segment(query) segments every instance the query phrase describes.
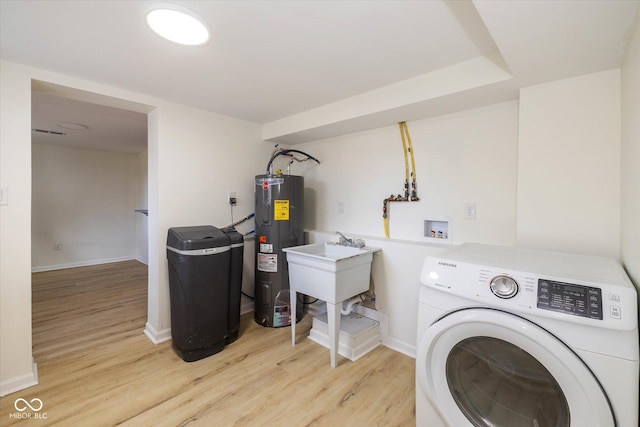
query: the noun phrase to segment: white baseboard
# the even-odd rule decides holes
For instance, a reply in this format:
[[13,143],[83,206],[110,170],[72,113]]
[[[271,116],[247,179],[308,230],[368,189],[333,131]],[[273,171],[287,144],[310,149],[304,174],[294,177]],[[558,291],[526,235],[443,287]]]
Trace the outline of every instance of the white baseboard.
[[[89,266],[96,265],[118,262],[127,261],[137,259],[132,257],[119,257],[115,258],[85,261],[63,264],[35,267],[32,268],[32,272],[38,272],[58,270],[70,268]],[[141,259],[139,261],[144,263]]]
[[34,386],[38,384],[38,372],[37,365],[34,361],[32,364],[32,372],[24,375],[20,376],[4,381],[0,382],[0,397],[3,397],[7,395],[24,389],[30,387]]
[[134,258],[139,262],[148,266],[148,263],[149,265],[148,259],[144,259],[139,257]]
[[[159,344],[166,341],[171,340],[171,329],[164,329],[158,332],[151,324],[147,322],[143,331],[146,336],[155,344]],[[241,315],[254,311],[254,306],[253,302],[250,302],[242,304],[241,309]]]
[[159,344],[166,341],[171,340],[171,329],[164,329],[158,332],[151,324],[147,322],[145,326],[144,333],[155,345]]
[[387,336],[382,342],[383,345],[395,351],[405,354],[405,355],[415,359],[416,357],[416,347],[407,344],[403,341],[398,340]]
[[255,310],[255,305],[253,301],[251,301],[242,304],[240,310],[240,314],[243,315],[247,313],[252,312]]

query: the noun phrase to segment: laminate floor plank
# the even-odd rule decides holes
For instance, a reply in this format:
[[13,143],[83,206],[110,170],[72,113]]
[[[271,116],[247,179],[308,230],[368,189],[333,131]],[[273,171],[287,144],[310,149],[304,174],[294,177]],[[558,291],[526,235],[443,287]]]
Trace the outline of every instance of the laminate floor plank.
[[[134,260],[116,263],[33,274],[33,354],[39,370],[39,385],[0,398],[0,426],[11,426],[239,426],[415,426],[414,359],[380,346],[354,363],[340,356],[338,368],[331,369],[328,350],[306,338],[311,325],[311,316],[307,315],[298,325],[297,346],[291,347],[290,328],[264,328],[254,323],[252,312],[241,317],[239,338],[219,353],[196,362],[186,363],[175,354],[169,341],[155,346],[143,333],[147,314],[147,268]],[[16,419],[14,403],[18,398],[42,400],[45,419]]]

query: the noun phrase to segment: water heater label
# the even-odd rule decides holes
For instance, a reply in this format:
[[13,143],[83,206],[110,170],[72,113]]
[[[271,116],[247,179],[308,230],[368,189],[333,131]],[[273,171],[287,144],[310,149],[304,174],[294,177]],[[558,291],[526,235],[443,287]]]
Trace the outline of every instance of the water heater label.
[[278,305],[274,307],[273,326],[276,327],[289,326],[291,323],[291,318],[288,305]]
[[273,253],[273,246],[272,244],[260,243],[259,250],[259,252],[264,253],[269,253],[267,254]]
[[274,220],[278,221],[285,220],[289,221],[289,200],[274,200]]
[[277,254],[269,254],[257,253],[257,270],[265,272],[277,272]]

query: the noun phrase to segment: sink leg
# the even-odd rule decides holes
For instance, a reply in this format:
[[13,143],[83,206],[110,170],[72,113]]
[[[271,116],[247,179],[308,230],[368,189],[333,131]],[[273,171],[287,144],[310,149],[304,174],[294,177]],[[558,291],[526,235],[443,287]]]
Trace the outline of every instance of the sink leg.
[[296,346],[296,313],[297,295],[296,291],[292,290],[290,292],[290,310],[291,328],[292,346]]
[[342,304],[341,303],[335,304],[327,303],[327,309],[330,349],[331,367],[334,368],[337,366],[337,360],[339,344],[340,318],[341,314],[340,308]]

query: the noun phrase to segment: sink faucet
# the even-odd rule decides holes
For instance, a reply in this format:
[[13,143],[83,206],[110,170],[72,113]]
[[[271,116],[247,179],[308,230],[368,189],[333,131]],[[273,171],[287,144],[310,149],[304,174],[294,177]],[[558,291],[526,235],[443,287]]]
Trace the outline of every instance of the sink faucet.
[[351,245],[353,242],[353,240],[349,238],[348,238],[340,232],[336,230],[336,234],[340,236],[340,244],[342,244]]
[[347,238],[345,235],[338,231],[336,231],[336,234],[340,236],[339,244],[345,246],[361,248],[363,248],[365,245],[364,241],[360,239],[354,240],[350,238]]

